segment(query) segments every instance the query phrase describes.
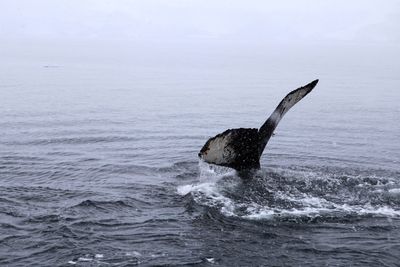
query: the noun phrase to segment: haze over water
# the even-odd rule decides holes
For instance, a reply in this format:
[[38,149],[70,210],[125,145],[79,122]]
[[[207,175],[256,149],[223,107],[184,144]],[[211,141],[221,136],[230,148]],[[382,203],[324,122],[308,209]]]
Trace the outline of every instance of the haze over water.
[[[9,36],[0,46],[0,266],[129,266],[133,265],[268,266],[396,266],[400,259],[400,168],[400,93],[400,61],[396,35],[390,35],[391,17],[375,29],[378,35],[364,33],[351,39],[354,28],[338,35],[326,34],[313,43],[306,38],[291,44],[289,35],[304,36],[300,26],[308,25],[306,33],[321,33],[327,23],[315,27],[301,19],[297,28],[268,43],[265,36],[253,35],[259,27],[245,35],[252,19],[223,20],[229,16],[223,13],[220,24],[214,15],[210,28],[199,16],[189,20],[187,32],[192,33],[197,20],[202,26],[195,36],[172,28],[183,18],[172,19],[160,41],[153,37],[160,33],[162,17],[142,28],[143,39],[121,34],[123,28],[114,25],[103,35],[79,39],[89,32],[102,32],[83,23],[81,31],[70,31],[79,28],[57,19],[54,23],[65,36],[55,35],[58,31],[37,20],[30,29],[9,26],[0,29]],[[260,127],[287,93],[317,78],[320,80],[316,88],[285,115],[263,154],[260,171],[249,181],[243,181],[230,169],[211,166],[199,161],[197,154],[207,139],[229,128]],[[67,9],[65,13],[80,21],[84,16]],[[226,29],[240,29],[241,21],[247,26],[238,33]],[[239,4],[228,12],[242,12]],[[135,13],[131,13],[139,21],[147,21]],[[114,32],[124,40],[109,37]],[[172,18],[173,8],[164,17]],[[370,18],[379,18],[372,10]],[[351,12],[344,17],[351,22]],[[371,10],[369,1],[363,8]],[[216,10],[223,10],[224,6],[217,5]],[[313,10],[301,17],[317,13]],[[209,12],[199,8],[201,15]],[[371,35],[380,37],[372,42]],[[272,21],[280,21],[278,14]]]

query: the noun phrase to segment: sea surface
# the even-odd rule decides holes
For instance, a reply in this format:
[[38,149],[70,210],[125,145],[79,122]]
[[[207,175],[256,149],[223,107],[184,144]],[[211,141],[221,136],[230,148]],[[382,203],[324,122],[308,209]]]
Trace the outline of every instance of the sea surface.
[[[140,46],[132,48],[124,45],[47,45],[22,43],[17,45],[3,44],[0,65],[0,266],[165,266],[400,266],[400,62],[397,50],[346,47],[340,48],[302,49],[257,47],[253,49],[198,46],[194,48],[178,49]],[[315,89],[285,115],[263,154],[261,168],[251,180],[242,181],[232,169],[212,166],[198,160],[197,154],[207,139],[229,128],[260,127],[286,93],[318,78],[320,82]]]

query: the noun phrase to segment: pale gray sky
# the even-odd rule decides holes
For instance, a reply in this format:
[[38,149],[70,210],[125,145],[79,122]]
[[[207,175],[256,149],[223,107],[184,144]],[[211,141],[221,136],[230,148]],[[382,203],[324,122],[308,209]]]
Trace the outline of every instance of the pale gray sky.
[[178,0],[53,0],[0,0],[0,39],[6,40],[23,39],[45,39],[114,40],[172,42],[234,42],[279,44],[283,43],[342,44],[381,44],[398,45],[400,41],[400,1],[390,0],[381,1],[341,0],[305,0],[301,1],[291,0],[276,1]]

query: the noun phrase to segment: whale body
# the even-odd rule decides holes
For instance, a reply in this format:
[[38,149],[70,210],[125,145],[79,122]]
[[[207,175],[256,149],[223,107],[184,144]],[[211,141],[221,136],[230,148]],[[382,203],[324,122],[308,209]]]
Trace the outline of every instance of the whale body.
[[260,169],[260,158],[269,140],[278,124],[287,111],[308,94],[317,84],[319,80],[314,81],[289,93],[281,101],[274,111],[263,125],[259,129],[253,128],[247,128],[229,129],[209,139],[202,148],[198,156],[203,160],[208,163],[232,168],[238,171],[256,169]]

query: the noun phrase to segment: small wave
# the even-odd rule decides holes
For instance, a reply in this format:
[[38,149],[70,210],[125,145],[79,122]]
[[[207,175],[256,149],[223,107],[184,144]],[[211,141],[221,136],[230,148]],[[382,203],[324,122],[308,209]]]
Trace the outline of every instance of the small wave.
[[33,140],[29,142],[25,143],[14,143],[12,144],[33,145],[43,145],[64,144],[74,145],[87,144],[103,143],[118,142],[122,142],[137,141],[137,139],[133,137],[121,136],[81,136],[79,137],[57,138],[41,139],[37,140]]
[[107,201],[86,200],[83,201],[76,205],[72,206],[72,208],[85,208],[85,209],[89,208],[102,209],[106,210],[109,209],[128,208],[132,208],[132,206],[122,200],[108,201]]
[[154,173],[158,171],[158,167],[154,167],[143,165],[133,164],[130,162],[127,163],[109,163],[87,168],[87,171],[93,173],[103,174],[107,174],[107,173],[115,175],[116,174],[123,174],[134,175],[132,174],[147,176],[154,176]]
[[58,201],[63,200],[63,201],[79,197],[89,197],[95,193],[88,191],[74,190],[53,188],[49,187],[37,186],[33,187],[17,186],[0,186],[0,191],[3,195],[3,197],[8,196],[7,201],[13,201],[14,205],[18,203],[21,204],[26,205],[26,203],[34,202],[36,205],[42,203],[40,202],[46,203],[49,201]]
[[117,227],[121,229],[124,227],[132,227],[132,223],[121,222],[115,219],[99,219],[93,220],[92,218],[88,218],[90,219],[82,220],[82,219],[74,221],[69,225],[77,231],[79,230],[77,229],[87,229],[87,227],[103,227],[108,228]]
[[27,223],[41,223],[39,224],[46,223],[56,223],[63,219],[62,218],[60,215],[56,214],[43,214],[45,215],[40,215],[32,216],[28,217],[25,221]]

